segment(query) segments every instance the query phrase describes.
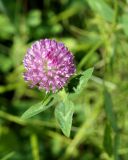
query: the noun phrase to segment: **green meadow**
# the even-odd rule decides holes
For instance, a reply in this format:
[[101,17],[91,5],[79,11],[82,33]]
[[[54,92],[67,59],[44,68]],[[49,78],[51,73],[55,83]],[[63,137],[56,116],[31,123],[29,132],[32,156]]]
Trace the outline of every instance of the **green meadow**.
[[[0,160],[128,160],[128,0],[37,0],[0,0]],[[59,103],[53,103],[50,108],[44,111],[42,110],[37,113],[33,113],[33,117],[29,114],[27,118],[22,118],[23,113],[32,106],[41,102],[45,95],[45,91],[35,88],[30,88],[24,80],[23,75],[24,70],[23,59],[30,45],[37,40],[46,38],[53,39],[63,42],[73,54],[75,58],[76,69],[76,77],[69,82],[65,88],[65,92],[60,91],[61,99],[58,95],[56,98],[61,103],[66,95],[68,95],[74,106],[73,118],[67,121],[68,128],[60,128],[64,125],[62,120],[59,116],[60,126],[56,118],[55,109]],[[86,81],[87,75],[81,76],[82,72],[86,74],[89,68],[94,68],[92,75]],[[72,105],[69,101],[65,105],[68,111]],[[72,125],[70,126],[70,120],[72,119]],[[39,109],[37,104],[36,109]]]

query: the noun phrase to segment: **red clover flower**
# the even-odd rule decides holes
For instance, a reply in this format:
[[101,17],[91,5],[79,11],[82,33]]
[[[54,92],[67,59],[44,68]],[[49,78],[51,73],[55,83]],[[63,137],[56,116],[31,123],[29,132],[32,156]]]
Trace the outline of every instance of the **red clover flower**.
[[24,74],[24,79],[29,83],[31,87],[38,86],[39,89],[45,89],[47,93],[48,92],[52,91],[53,93],[64,87],[68,81],[70,77],[74,74],[76,70],[74,62],[74,57],[72,54],[64,44],[55,40],[46,39],[42,39],[32,44],[31,48],[29,48],[27,52],[23,61],[24,65],[26,70]]

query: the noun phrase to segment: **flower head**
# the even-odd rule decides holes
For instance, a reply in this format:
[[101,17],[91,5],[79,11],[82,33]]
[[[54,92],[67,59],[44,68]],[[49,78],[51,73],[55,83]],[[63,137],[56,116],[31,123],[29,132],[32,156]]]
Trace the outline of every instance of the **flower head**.
[[49,91],[55,92],[65,86],[71,76],[75,73],[76,69],[74,63],[74,58],[71,52],[67,49],[63,43],[48,39],[41,39],[43,40],[36,41],[36,42],[32,44],[31,48],[29,48],[27,52],[23,61],[24,65],[26,70],[24,74],[24,79],[29,83],[31,87],[38,86],[39,89],[45,89],[47,93],[48,92],[51,92]]

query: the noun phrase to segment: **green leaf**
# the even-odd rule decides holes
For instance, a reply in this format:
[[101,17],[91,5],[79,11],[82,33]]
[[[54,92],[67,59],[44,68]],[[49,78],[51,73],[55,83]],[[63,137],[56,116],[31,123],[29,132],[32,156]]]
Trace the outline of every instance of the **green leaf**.
[[74,104],[70,101],[66,99],[67,100],[65,100],[58,105],[55,109],[55,116],[58,122],[61,129],[65,136],[69,137],[70,135],[71,128],[72,124],[72,120],[74,109]]
[[10,22],[7,16],[2,14],[0,14],[0,32],[1,30],[0,38],[5,39],[7,39],[11,37],[15,32],[15,28],[14,27]]
[[120,142],[120,134],[118,133],[116,133],[114,137],[114,145],[113,149],[114,153],[114,159],[116,160],[120,160],[119,156],[119,152]]
[[21,117],[23,119],[27,119],[40,113],[41,112],[45,111],[46,110],[51,107],[54,103],[53,97],[48,98],[45,102],[43,99],[43,101],[32,106],[26,111],[25,111]]
[[15,153],[14,151],[12,152],[11,152],[6,155],[2,158],[0,159],[3,160],[7,160],[13,157]]
[[12,67],[12,63],[11,59],[5,56],[4,57],[4,53],[3,56],[1,53],[0,56],[0,70],[4,72],[8,72],[11,67]]
[[105,1],[101,0],[87,0],[88,3],[92,9],[93,10],[101,16],[106,20],[110,22],[112,22],[114,17],[114,11],[113,10]]
[[67,86],[66,91],[70,93],[74,93],[76,88],[77,88],[80,82],[80,78],[82,75],[83,74],[79,74],[77,75],[71,79]]
[[94,68],[90,68],[88,69],[81,74],[79,84],[76,89],[75,87],[74,90],[77,94],[78,93],[82,91],[86,85],[89,79],[91,78]]
[[40,10],[31,10],[29,13],[27,20],[28,25],[32,27],[36,27],[41,24],[41,14]]
[[127,14],[123,14],[120,18],[120,23],[122,24],[120,24],[122,27],[126,36],[128,36],[128,15]]
[[118,130],[115,116],[113,109],[113,106],[111,96],[109,92],[108,92],[106,88],[105,87],[104,94],[104,101],[106,114],[109,121],[112,127],[115,132]]
[[103,144],[105,151],[109,154],[107,155],[111,156],[113,152],[112,137],[111,134],[112,134],[110,126],[107,124],[104,131],[104,137]]
[[53,16],[52,19],[51,17],[49,22],[53,24],[54,23],[58,22],[59,21],[65,20],[66,18],[66,20],[73,16],[74,15],[78,13],[79,13],[79,11],[83,8],[84,4],[78,1],[75,1],[73,4],[68,7],[66,7],[68,8],[58,14],[57,16]]

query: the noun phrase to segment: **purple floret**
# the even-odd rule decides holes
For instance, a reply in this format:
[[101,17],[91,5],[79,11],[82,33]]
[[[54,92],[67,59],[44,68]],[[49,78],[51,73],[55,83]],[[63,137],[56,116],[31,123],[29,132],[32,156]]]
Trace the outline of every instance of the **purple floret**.
[[70,77],[74,74],[76,70],[74,62],[74,57],[71,52],[67,49],[63,43],[48,39],[41,39],[43,40],[36,41],[36,42],[32,44],[31,48],[29,48],[27,52],[23,61],[26,71],[24,74],[24,77],[25,81],[29,82],[29,83],[31,87],[38,86],[39,89],[45,89],[47,93],[48,92],[51,92],[49,91],[55,92],[65,86]]

